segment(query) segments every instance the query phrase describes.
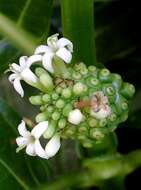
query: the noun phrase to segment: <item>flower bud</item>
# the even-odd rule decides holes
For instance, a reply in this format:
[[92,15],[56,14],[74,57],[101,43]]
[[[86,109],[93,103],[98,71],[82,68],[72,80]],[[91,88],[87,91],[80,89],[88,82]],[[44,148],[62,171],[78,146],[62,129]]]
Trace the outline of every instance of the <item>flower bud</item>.
[[83,117],[83,116],[80,110],[78,109],[74,109],[76,110],[72,110],[69,114],[68,119],[69,122],[75,125],[77,125],[82,121]]
[[42,99],[43,98],[39,95],[35,96],[31,96],[29,99],[30,103],[34,105],[42,105],[43,104]]
[[54,85],[52,79],[48,73],[44,74],[41,74],[39,78],[40,81],[43,86],[49,91],[51,91],[54,87]]

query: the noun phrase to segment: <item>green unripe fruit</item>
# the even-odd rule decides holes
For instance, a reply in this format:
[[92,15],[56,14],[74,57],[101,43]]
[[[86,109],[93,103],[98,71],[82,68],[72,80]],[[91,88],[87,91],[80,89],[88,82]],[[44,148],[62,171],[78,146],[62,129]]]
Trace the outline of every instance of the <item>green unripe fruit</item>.
[[42,103],[42,97],[39,95],[35,96],[31,96],[29,99],[30,103],[34,105],[42,105],[43,101]]
[[52,113],[52,119],[56,121],[57,120],[60,118],[60,112],[56,111]]
[[44,121],[46,121],[48,119],[49,113],[47,112],[44,112],[40,113],[37,115],[35,119],[37,123]]
[[44,94],[42,97],[43,102],[45,103],[49,103],[51,100],[51,96],[48,94]]
[[71,90],[68,88],[64,89],[62,91],[62,96],[67,99],[68,98],[72,97],[71,96]]
[[62,99],[58,99],[60,100],[57,100],[56,105],[57,108],[63,108],[65,104],[65,103]]
[[59,95],[58,94],[54,92],[53,94],[52,92],[52,98],[53,100],[57,100],[59,97]]
[[133,94],[134,96],[135,91],[135,87],[131,84],[127,83],[123,83],[123,88],[121,90],[121,94],[126,98],[132,98]]
[[47,73],[45,74],[41,74],[39,78],[40,83],[49,91],[51,91],[54,87],[54,86],[51,76]]
[[66,126],[67,122],[66,119],[63,118],[59,120],[58,125],[59,128],[62,129]]
[[72,108],[73,109],[71,104],[67,104],[63,109],[63,115],[67,117],[68,117],[68,116],[70,112],[71,110],[72,112]]

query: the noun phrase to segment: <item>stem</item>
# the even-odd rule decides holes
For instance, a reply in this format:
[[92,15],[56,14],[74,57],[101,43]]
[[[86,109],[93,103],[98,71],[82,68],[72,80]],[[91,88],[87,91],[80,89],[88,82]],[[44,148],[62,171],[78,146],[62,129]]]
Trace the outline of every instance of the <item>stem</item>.
[[61,2],[62,22],[63,30],[63,34],[72,41],[74,45],[73,62],[77,62],[82,61],[87,65],[97,65],[96,62],[96,56],[95,39],[94,41],[95,35],[94,26],[94,22],[93,18],[94,18],[93,0],[85,0],[87,1],[81,0],[62,0]]
[[36,46],[36,39],[35,39],[28,33],[18,26],[11,20],[7,17],[1,13],[0,14],[0,31],[2,35],[6,37],[9,41],[11,41],[14,45],[22,50],[23,50],[23,52],[28,54],[28,55],[32,54]]

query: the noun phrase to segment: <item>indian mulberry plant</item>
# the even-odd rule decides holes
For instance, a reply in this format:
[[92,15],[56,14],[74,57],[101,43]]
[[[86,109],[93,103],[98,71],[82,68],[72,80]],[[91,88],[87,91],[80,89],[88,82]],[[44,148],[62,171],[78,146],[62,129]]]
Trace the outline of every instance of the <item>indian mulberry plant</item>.
[[25,120],[22,120],[18,127],[18,129],[20,136],[15,139],[18,146],[17,152],[26,147],[26,153],[31,156],[38,156],[47,159],[55,155],[58,151],[61,145],[60,141],[64,138],[66,139],[70,138],[78,141],[86,148],[92,148],[94,144],[101,143],[104,137],[114,132],[119,123],[123,122],[127,119],[131,99],[134,95],[135,89],[133,85],[123,81],[119,74],[111,73],[108,69],[104,68],[101,69],[94,66],[87,66],[82,62],[76,63],[72,62],[73,45],[71,41],[66,38],[62,38],[58,39],[58,34],[55,34],[47,39],[47,45],[41,45],[36,48],[33,55],[29,57],[23,55],[19,60],[19,64],[12,63],[9,68],[10,73],[9,80],[13,85],[15,89],[23,98],[24,92],[20,82],[22,80],[33,87],[38,89],[39,93],[29,98],[30,103],[36,106],[40,106],[40,110],[35,119],[37,124],[33,128],[31,131],[27,130]]

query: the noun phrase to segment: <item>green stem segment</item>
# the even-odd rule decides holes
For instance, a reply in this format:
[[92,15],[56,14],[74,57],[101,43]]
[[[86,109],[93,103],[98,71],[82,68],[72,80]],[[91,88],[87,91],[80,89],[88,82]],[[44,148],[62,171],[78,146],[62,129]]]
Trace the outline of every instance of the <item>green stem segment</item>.
[[96,56],[95,41],[94,36],[95,38],[94,31],[94,22],[93,17],[94,19],[93,1],[91,0],[83,1],[85,0],[62,0],[61,3],[62,21],[63,31],[63,35],[72,41],[74,45],[73,62],[78,62],[82,61],[87,65],[96,65]]

